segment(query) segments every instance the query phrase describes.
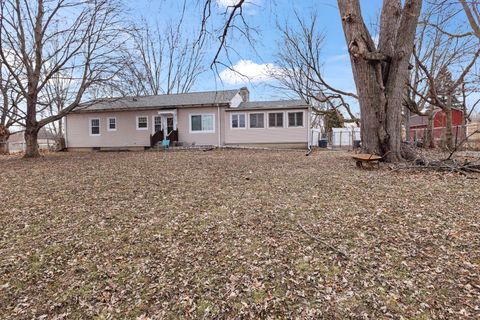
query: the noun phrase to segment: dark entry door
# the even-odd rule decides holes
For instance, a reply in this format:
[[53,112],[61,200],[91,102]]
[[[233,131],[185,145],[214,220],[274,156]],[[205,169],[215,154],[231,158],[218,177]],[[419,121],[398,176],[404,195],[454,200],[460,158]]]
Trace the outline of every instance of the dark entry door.
[[172,116],[168,116],[167,119],[167,135],[171,133],[174,129],[174,120]]

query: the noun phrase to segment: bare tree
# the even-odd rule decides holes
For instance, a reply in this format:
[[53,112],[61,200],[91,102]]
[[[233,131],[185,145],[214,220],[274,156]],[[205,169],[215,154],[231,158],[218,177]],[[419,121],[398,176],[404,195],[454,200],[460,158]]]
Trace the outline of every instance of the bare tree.
[[[12,75],[25,101],[26,116],[24,121],[26,145],[25,157],[39,157],[37,138],[38,131],[44,126],[63,117],[78,106],[89,88],[114,76],[121,65],[115,57],[119,44],[126,37],[121,37],[121,26],[120,3],[114,0],[94,0],[90,1],[72,0],[56,0],[52,1],[38,0],[2,0],[0,38],[2,45],[0,56],[10,74]],[[47,85],[56,74],[67,75],[75,88],[70,89],[75,92],[74,98],[57,114],[42,119],[38,118],[51,102],[45,92]],[[16,66],[11,63],[12,57],[19,62],[20,72],[16,73]]]
[[324,34],[318,31],[317,18],[317,14],[312,14],[311,19],[307,20],[302,18],[297,14],[295,14],[297,24],[293,27],[287,24],[278,26],[281,36],[281,38],[278,43],[277,58],[275,62],[277,67],[271,71],[271,75],[280,85],[280,87],[285,88],[295,93],[311,105],[316,113],[322,115],[335,118],[338,114],[339,110],[342,109],[346,111],[351,121],[359,122],[351,110],[350,105],[346,102],[345,97],[358,98],[356,94],[348,92],[335,88],[326,82],[322,72],[323,64],[321,60],[321,52],[324,41]]
[[[76,93],[75,91],[76,87],[74,83],[75,79],[65,74],[56,73],[50,80],[45,87],[43,94],[42,100],[44,103],[45,107],[40,110],[39,114],[42,119],[54,116],[61,113],[71,101],[74,101]],[[57,150],[62,150],[66,147],[64,135],[64,124],[63,117],[47,124],[49,131],[53,133]]]
[[465,115],[468,116],[466,98],[470,91],[475,89],[478,83],[471,71],[480,53],[480,47],[476,37],[464,29],[464,25],[458,23],[458,9],[451,6],[440,6],[436,4],[427,7],[420,23],[412,65],[410,81],[405,99],[405,104],[410,111],[420,115],[427,115],[429,119],[429,125],[426,131],[426,145],[430,147],[432,140],[433,108],[441,108],[446,113],[446,146],[452,150],[453,146],[452,110],[455,107],[464,110]]
[[[416,28],[422,5],[422,0],[406,0],[402,6],[402,0],[384,0],[382,10],[379,29],[379,45],[376,45],[362,17],[359,0],[337,0],[341,16],[343,28],[351,59],[353,74],[357,89],[361,114],[361,127],[363,147],[367,152],[382,154],[388,161],[397,161],[401,159],[401,118],[403,97],[408,75],[408,68],[414,42]],[[220,51],[227,48],[224,41],[229,30],[233,29],[243,29],[235,25],[236,20],[246,25],[242,12],[243,1],[239,1],[231,7],[220,37],[220,44],[212,63],[216,62]],[[211,0],[205,1],[202,27],[206,25],[206,21],[211,13],[210,8]]]
[[425,74],[429,84],[429,97],[423,97],[432,105],[439,107],[445,112],[446,118],[446,147],[451,150],[454,148],[452,121],[452,110],[456,101],[455,97],[459,94],[459,90],[464,83],[465,79],[480,54],[480,49],[477,49],[470,62],[465,66],[463,70],[456,79],[452,79],[452,75],[447,66],[443,66],[437,76],[432,75],[424,64],[420,63],[419,64],[422,70]]
[[359,0],[338,0],[342,23],[351,59],[353,74],[356,85],[361,114],[361,129],[363,148],[370,153],[378,153],[385,156],[390,161],[397,161],[402,159],[401,150],[401,117],[403,97],[407,79],[409,62],[414,42],[416,28],[422,5],[422,0],[406,0],[402,6],[401,0],[383,1],[379,30],[379,41],[377,46],[363,20]]
[[434,106],[428,103],[428,99],[424,98],[429,95],[429,84],[420,67],[420,63],[428,67],[431,74],[437,74],[445,63],[453,56],[449,55],[451,47],[442,42],[442,38],[444,34],[438,24],[441,24],[444,28],[449,20],[443,20],[446,16],[450,16],[450,13],[443,15],[435,15],[436,11],[435,6],[429,5],[423,12],[418,25],[415,42],[415,46],[419,59],[412,56],[410,70],[410,75],[408,84],[406,88],[404,100],[405,109],[404,113],[405,117],[405,124],[408,141],[409,137],[409,122],[411,113],[421,116],[426,116],[428,120],[426,129],[423,138],[423,147],[433,147],[433,128]]
[[19,107],[22,97],[16,89],[14,79],[5,69],[3,62],[0,59],[0,103],[1,101],[0,110],[0,154],[9,154],[8,139],[11,133],[10,128],[15,125],[18,125],[23,115],[22,111]]
[[476,37],[480,39],[480,8],[479,10],[480,3],[477,1],[473,1],[459,0],[462,6],[467,17],[469,23]]
[[[214,36],[218,41],[215,52],[210,64],[210,68],[218,73],[218,66],[226,67],[234,72],[239,72],[231,68],[232,62],[230,53],[233,52],[239,55],[235,47],[230,45],[230,38],[234,38],[238,37],[237,41],[245,41],[249,43],[251,49],[255,50],[255,35],[258,35],[258,31],[250,26],[244,14],[244,8],[248,5],[255,5],[254,1],[238,0],[231,1],[231,5],[226,6],[221,13],[224,19],[223,24],[219,27],[213,27],[213,33],[208,26],[208,22],[212,15],[213,8],[216,0],[204,0],[201,18],[201,28],[198,40],[199,42],[204,41],[207,36]],[[221,53],[224,53],[226,59],[222,59]]]
[[135,27],[132,36],[133,48],[125,50],[126,62],[125,67],[114,82],[112,82],[114,91],[118,91],[123,95],[151,95],[181,93],[189,92],[196,82],[200,74],[205,71],[204,62],[206,38],[197,42],[198,36],[184,36],[189,33],[184,28],[185,6],[182,15],[176,24],[171,24],[162,29],[157,22],[156,27],[152,29],[147,22],[143,21],[142,26]]

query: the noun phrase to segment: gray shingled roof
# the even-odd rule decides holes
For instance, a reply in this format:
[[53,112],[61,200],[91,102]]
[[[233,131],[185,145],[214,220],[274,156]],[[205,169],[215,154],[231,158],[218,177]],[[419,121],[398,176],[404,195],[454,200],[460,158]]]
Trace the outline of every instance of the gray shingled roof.
[[302,100],[280,100],[276,101],[259,101],[243,102],[236,108],[228,109],[231,110],[246,110],[269,109],[301,109],[308,108],[308,104]]
[[85,107],[79,107],[73,112],[90,112],[116,110],[143,109],[148,109],[167,108],[185,106],[193,106],[217,104],[228,104],[238,92],[240,90],[224,90],[222,91],[196,92],[189,93],[162,95],[135,97],[130,97],[112,98],[106,101],[104,100]]

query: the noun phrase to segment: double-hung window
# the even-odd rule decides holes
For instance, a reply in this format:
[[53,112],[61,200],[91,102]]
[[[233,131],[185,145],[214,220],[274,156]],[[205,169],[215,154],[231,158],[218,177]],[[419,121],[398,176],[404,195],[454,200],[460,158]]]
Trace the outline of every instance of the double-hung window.
[[137,124],[136,129],[139,130],[148,130],[148,117],[146,116],[137,116]]
[[264,113],[250,113],[249,116],[249,127],[252,128],[264,128]]
[[98,118],[94,118],[90,119],[90,135],[93,136],[99,136],[100,134],[100,119]]
[[117,127],[117,125],[116,118],[114,117],[110,118],[108,118],[107,121],[107,127],[108,131],[116,131]]
[[276,112],[274,113],[270,113],[268,114],[269,120],[269,127],[283,127],[283,112]]
[[288,115],[288,126],[291,127],[303,127],[303,112],[289,112]]
[[245,114],[232,114],[231,117],[231,128],[234,129],[241,128],[245,128],[246,126],[246,119]]
[[197,114],[193,115],[190,115],[190,131],[194,133],[211,133],[215,132],[215,128],[214,130],[215,125],[214,123],[215,119],[214,114]]

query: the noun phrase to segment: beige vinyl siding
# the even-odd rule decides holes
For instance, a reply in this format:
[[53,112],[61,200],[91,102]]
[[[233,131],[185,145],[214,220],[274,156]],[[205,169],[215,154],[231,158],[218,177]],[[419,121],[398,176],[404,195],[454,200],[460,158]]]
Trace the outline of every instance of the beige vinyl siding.
[[[219,126],[218,107],[197,107],[195,108],[182,108],[178,109],[178,128],[179,142],[180,142],[186,145],[218,145],[219,143]],[[213,114],[214,118],[214,132],[191,132],[190,127],[190,115],[200,115],[202,114]]]
[[[272,144],[295,143],[308,143],[308,128],[307,109],[301,110],[293,109],[291,110],[275,110],[261,111],[257,110],[247,111],[237,110],[230,112],[225,112],[224,120],[225,122],[225,144]],[[245,113],[247,122],[246,128],[241,128],[235,129],[231,128],[231,122],[230,115],[233,113]],[[303,127],[288,127],[288,117],[287,112],[299,112],[303,112]],[[264,113],[264,128],[249,128],[249,113]],[[283,127],[268,127],[268,113],[272,113],[284,112]]]
[[[225,107],[206,107],[177,108],[177,123],[179,142],[186,146],[193,145],[216,145],[235,144],[273,144],[308,143],[308,127],[307,110],[303,108],[303,127],[288,128],[288,111],[298,112],[298,109],[282,110],[284,114],[283,128],[268,128],[268,112],[279,112],[278,110],[258,111],[258,110],[246,112],[242,110],[225,111]],[[108,148],[150,147],[150,136],[153,132],[153,117],[158,114],[158,110],[137,111],[125,111],[90,113],[73,113],[68,115],[66,124],[67,136],[67,144],[69,148],[91,148],[95,147]],[[211,114],[214,118],[214,132],[190,132],[190,116],[197,114]],[[244,113],[246,118],[246,128],[236,129],[231,129],[230,115],[234,113]],[[264,113],[264,128],[249,128],[249,113],[260,113]],[[91,118],[98,118],[100,122],[100,134],[95,136],[90,135],[90,122]],[[137,120],[138,116],[146,116],[148,120],[148,130],[137,130]],[[116,131],[108,130],[108,118],[116,118]]]
[[[67,139],[68,148],[117,147],[141,147],[150,146],[150,135],[152,132],[152,118],[158,111],[124,111],[96,113],[73,113],[68,115],[66,123]],[[96,119],[97,117],[100,121],[100,134],[94,136],[90,135],[90,119]],[[137,126],[136,122],[138,116],[147,116],[148,120],[148,130],[137,130]],[[108,130],[108,118],[116,118],[116,130]]]
[[[67,116],[67,139],[68,147],[73,148],[112,147],[150,147],[150,134],[153,133],[153,117],[158,114],[158,110],[138,111],[125,111],[94,113],[73,113]],[[188,145],[194,144],[199,145],[218,145],[219,139],[219,126],[218,107],[195,107],[193,108],[181,108],[177,109],[177,123],[179,142]],[[214,132],[209,133],[199,132],[190,132],[190,114],[214,114]],[[90,136],[90,119],[95,118],[100,119],[100,135],[94,136]],[[142,129],[137,129],[137,118],[145,115],[148,119],[148,127],[146,130]],[[117,129],[114,131],[108,131],[108,118],[116,118]],[[223,111],[219,114],[222,115]]]

